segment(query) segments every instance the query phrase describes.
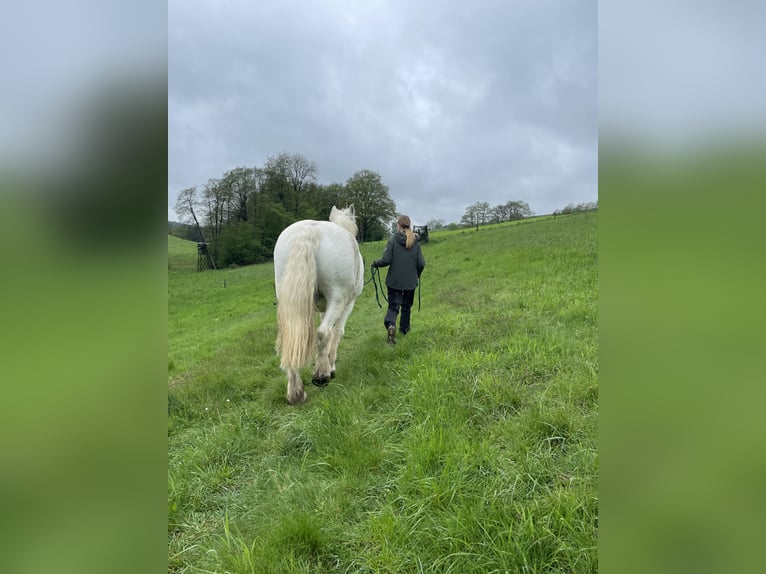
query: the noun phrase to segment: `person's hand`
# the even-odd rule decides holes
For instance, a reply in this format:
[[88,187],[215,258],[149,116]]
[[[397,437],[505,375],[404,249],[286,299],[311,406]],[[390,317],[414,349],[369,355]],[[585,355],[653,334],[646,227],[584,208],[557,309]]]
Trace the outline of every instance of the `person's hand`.
[[377,262],[372,262],[371,266],[370,268],[372,273],[374,273],[374,270],[379,266],[375,263]]

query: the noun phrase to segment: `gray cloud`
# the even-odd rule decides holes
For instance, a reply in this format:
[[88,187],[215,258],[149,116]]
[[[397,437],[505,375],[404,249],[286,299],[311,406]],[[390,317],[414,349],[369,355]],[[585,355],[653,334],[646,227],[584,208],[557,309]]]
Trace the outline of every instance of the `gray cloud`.
[[238,165],[260,166],[268,156],[284,151],[299,153],[318,164],[321,183],[344,182],[360,168],[379,172],[398,208],[419,224],[435,218],[458,222],[468,204],[483,200],[493,205],[511,200],[526,200],[535,212],[546,213],[569,203],[597,199],[597,27],[595,2],[537,2],[425,3],[405,1],[363,3],[291,1],[278,2],[212,1],[184,2],[172,0],[169,4],[169,217],[179,189],[203,183]]

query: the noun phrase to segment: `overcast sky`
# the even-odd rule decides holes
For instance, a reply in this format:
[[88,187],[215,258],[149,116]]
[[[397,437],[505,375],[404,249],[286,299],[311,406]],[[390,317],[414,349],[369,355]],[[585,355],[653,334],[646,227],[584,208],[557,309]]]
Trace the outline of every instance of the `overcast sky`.
[[170,0],[168,17],[169,219],[177,219],[173,208],[178,190],[203,184],[237,166],[261,167],[266,159],[281,152],[298,153],[318,164],[318,183],[343,183],[358,170],[369,169],[379,173],[400,213],[407,213],[417,225],[435,219],[457,223],[469,205],[484,200],[492,206],[512,200],[526,201],[534,213],[548,213],[567,204],[597,200],[597,7],[595,1],[510,1],[454,2],[403,0],[371,2],[291,0],[253,2],[249,0]]

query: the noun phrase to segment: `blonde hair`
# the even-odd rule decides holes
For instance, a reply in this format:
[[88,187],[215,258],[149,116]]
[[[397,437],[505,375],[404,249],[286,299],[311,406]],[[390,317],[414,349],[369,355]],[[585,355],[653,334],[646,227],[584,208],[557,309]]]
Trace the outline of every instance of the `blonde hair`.
[[410,227],[411,221],[409,217],[405,215],[400,215],[397,221],[397,225],[405,232],[406,240],[405,246],[408,250],[412,248],[414,244],[415,240],[415,236]]

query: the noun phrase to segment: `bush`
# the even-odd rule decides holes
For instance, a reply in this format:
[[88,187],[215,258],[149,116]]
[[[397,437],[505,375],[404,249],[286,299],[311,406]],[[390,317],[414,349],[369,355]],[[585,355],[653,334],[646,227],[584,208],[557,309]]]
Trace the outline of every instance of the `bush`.
[[264,247],[259,239],[257,230],[252,224],[245,222],[240,222],[235,224],[227,225],[222,229],[217,248],[217,264],[219,268],[235,265],[248,265],[268,261],[271,257],[270,251]]

